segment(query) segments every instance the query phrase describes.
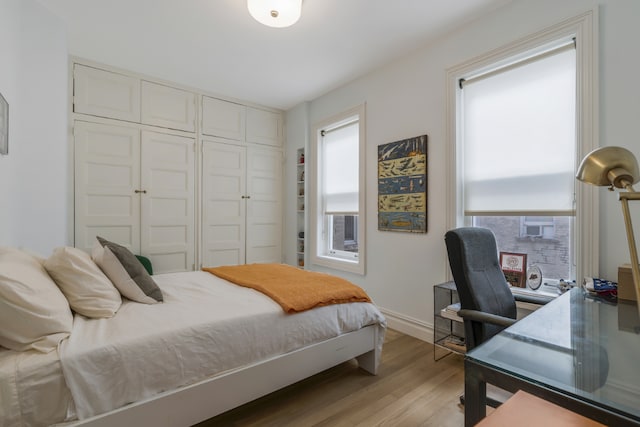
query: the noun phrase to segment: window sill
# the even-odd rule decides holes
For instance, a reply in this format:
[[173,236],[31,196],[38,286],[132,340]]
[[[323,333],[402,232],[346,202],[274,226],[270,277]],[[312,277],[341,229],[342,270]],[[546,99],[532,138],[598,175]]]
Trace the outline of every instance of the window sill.
[[312,261],[313,264],[337,270],[349,272],[364,275],[364,265],[360,259],[356,260],[350,260],[342,258],[327,256],[315,256]]
[[534,242],[547,243],[551,243],[556,244],[561,243],[558,239],[552,238],[546,238],[535,236],[521,236],[516,238],[516,241],[521,242]]

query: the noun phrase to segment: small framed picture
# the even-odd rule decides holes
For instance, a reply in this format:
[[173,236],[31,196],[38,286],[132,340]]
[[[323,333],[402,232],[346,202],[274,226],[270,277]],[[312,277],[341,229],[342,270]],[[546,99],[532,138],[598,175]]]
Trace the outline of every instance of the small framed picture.
[[0,155],[8,155],[8,142],[9,114],[9,105],[0,92]]
[[543,279],[543,274],[540,267],[536,265],[533,265],[528,268],[527,273],[527,285],[530,289],[535,290],[539,289],[542,283]]
[[507,281],[511,286],[524,288],[526,285],[527,254],[518,253],[500,252],[500,265]]

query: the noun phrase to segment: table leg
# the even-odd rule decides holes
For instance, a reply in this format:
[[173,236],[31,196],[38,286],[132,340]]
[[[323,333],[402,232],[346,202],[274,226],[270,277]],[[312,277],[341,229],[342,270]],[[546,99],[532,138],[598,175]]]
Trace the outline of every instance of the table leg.
[[464,405],[465,413],[465,427],[473,427],[482,419],[486,416],[486,382],[479,376],[474,363],[467,360],[465,360],[465,401]]

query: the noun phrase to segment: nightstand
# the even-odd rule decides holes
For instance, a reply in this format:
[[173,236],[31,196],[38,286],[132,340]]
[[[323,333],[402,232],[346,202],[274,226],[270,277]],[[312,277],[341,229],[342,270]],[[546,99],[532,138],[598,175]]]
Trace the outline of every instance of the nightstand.
[[464,354],[466,350],[464,338],[464,328],[462,320],[457,314],[457,310],[460,308],[458,294],[454,281],[434,285],[434,360],[438,360],[451,353]]

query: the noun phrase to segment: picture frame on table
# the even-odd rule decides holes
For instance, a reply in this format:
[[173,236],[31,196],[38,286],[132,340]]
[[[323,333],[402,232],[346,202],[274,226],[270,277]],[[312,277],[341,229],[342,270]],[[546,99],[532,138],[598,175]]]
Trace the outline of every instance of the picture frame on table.
[[504,252],[500,251],[500,265],[506,280],[511,286],[523,288],[526,287],[527,272],[527,254],[519,253]]
[[9,105],[4,97],[0,92],[0,155],[8,155],[8,147],[9,125]]

